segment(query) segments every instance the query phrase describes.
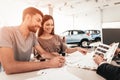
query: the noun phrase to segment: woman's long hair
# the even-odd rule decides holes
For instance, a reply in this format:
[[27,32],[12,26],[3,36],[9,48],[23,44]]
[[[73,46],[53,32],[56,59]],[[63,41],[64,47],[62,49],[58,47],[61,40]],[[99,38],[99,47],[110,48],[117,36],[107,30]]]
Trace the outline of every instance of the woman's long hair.
[[[43,28],[44,23],[50,19],[52,19],[53,21],[53,27],[54,25],[54,21],[53,17],[50,15],[44,15],[42,19],[41,26],[38,32],[38,37],[42,35],[44,31]],[[51,33],[53,36],[54,34],[54,27]]]

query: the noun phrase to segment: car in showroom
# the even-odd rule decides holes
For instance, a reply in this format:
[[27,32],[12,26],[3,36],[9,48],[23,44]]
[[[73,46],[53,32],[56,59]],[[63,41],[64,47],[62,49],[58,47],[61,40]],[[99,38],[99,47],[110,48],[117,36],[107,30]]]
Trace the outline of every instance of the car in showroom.
[[91,39],[92,42],[96,42],[101,41],[101,35],[100,30],[85,30],[86,34],[90,35]]
[[79,46],[83,47],[87,47],[88,46],[91,39],[92,38],[88,35],[87,35],[85,31],[81,30],[67,30],[63,32],[62,35],[65,40],[66,43],[69,44],[77,44]]

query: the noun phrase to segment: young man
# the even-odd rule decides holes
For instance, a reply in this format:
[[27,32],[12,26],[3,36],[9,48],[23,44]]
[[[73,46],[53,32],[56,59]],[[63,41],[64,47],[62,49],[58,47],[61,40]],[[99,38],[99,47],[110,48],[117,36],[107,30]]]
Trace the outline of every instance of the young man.
[[103,57],[99,56],[100,55],[95,55],[94,60],[99,66],[98,67],[96,72],[98,72],[96,73],[103,77],[107,80],[120,80],[120,66],[116,66],[105,62],[104,61]]
[[[41,23],[43,15],[43,13],[37,9],[33,7],[27,7],[23,12],[23,20],[21,24],[21,25],[14,27],[3,27],[0,32],[0,55],[1,63],[6,73],[9,74],[15,73],[26,72],[36,70],[47,68],[56,67],[60,67],[64,64],[65,60],[64,57],[54,55],[56,54],[54,53],[55,54],[45,52],[40,46],[35,36],[35,32],[41,27]],[[48,61],[40,62],[29,62],[33,47],[43,56],[41,57],[48,58],[50,59]]]

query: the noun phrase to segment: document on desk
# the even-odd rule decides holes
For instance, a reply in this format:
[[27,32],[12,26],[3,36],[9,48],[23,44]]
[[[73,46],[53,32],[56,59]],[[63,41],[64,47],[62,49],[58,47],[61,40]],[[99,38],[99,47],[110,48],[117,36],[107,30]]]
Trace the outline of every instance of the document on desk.
[[53,68],[40,70],[38,73],[39,76],[27,79],[25,80],[83,80],[79,78],[71,73],[67,71],[66,66],[65,66],[61,68]]
[[103,56],[106,61],[106,62],[110,63],[111,62],[113,57],[114,57],[114,54],[119,44],[120,43],[114,43],[111,45],[107,45],[102,43],[100,44],[99,44],[95,50],[91,52],[89,52],[85,55],[84,55],[78,51],[75,52],[71,54],[67,54],[69,55],[65,57],[66,59],[66,64],[67,66],[71,66],[78,67],[86,69],[95,70],[97,69],[98,65],[94,62],[93,57],[95,54],[102,55],[103,55]]
[[82,68],[87,69],[92,69],[90,70],[95,69],[99,66],[94,62],[93,58],[94,52],[95,51],[89,52],[85,55],[84,56],[81,52],[77,51],[73,53],[68,55],[69,56],[64,57],[66,58],[66,65],[69,66]]

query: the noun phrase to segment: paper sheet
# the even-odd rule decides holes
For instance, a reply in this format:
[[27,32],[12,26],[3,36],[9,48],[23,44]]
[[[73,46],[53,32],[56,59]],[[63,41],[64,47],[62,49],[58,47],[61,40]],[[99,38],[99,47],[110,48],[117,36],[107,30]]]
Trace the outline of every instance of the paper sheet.
[[85,55],[83,55],[78,51],[75,52],[71,54],[68,54],[70,55],[66,57],[66,65],[69,66],[77,67],[89,69],[97,69],[98,65],[95,63],[93,59],[94,51],[90,52]]
[[36,77],[35,77],[27,79],[25,80],[83,80],[70,73],[66,70],[66,67],[61,67],[63,68],[58,68],[44,69],[39,71],[38,74],[39,75],[41,75]]

